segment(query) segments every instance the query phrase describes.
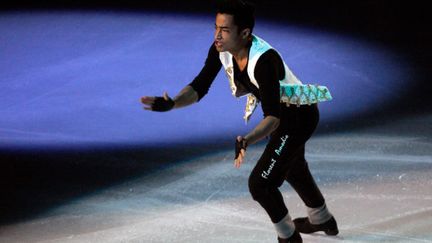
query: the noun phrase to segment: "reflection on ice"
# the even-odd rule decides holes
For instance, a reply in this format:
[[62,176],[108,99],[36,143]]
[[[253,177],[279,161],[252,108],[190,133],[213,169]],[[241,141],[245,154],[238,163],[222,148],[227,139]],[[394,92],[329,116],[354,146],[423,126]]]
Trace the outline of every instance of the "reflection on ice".
[[[250,198],[247,186],[248,175],[263,149],[263,144],[249,148],[246,164],[238,170],[234,168],[232,162],[232,151],[223,151],[193,159],[107,189],[57,208],[40,218],[18,224],[2,227],[1,240],[16,241],[39,240],[46,242],[55,241],[68,242],[117,241],[141,242],[275,242],[275,236],[273,227],[263,210]],[[340,235],[336,237],[330,237],[323,234],[303,235],[305,242],[432,242],[432,181],[429,176],[432,172],[431,158],[432,144],[423,142],[420,135],[417,140],[402,136],[395,137],[377,134],[349,132],[342,134],[317,136],[310,141],[307,148],[310,167],[327,199],[327,204],[339,221]],[[286,203],[293,217],[303,216],[306,211],[300,199],[288,185],[284,184],[281,189]],[[409,148],[404,152],[399,148]]]

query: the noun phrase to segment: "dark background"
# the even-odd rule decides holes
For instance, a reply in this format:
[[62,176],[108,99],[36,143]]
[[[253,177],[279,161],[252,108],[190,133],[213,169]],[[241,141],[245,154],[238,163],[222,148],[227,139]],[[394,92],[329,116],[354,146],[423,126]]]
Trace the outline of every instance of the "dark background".
[[[41,150],[15,151],[0,149],[0,180],[2,198],[0,202],[0,224],[6,224],[34,217],[50,208],[104,187],[114,185],[127,179],[160,169],[177,161],[208,152],[230,148],[232,144],[228,141],[209,143],[204,141],[192,150],[189,144],[179,144],[164,148],[116,148],[58,151]],[[431,79],[432,33],[429,22],[431,18],[430,9],[423,1],[389,1],[385,0],[327,1],[256,1],[257,11],[256,10],[257,21],[263,17],[277,21],[291,23],[349,34],[368,40],[379,42],[404,54],[415,67],[417,82],[409,93],[409,101],[384,108],[382,117],[365,117],[356,124],[368,122],[373,123],[385,122],[400,115],[429,115],[431,110]],[[7,1],[1,3],[1,11],[34,11],[54,9],[58,10],[139,11],[146,10],[193,13],[213,13],[215,4],[213,1],[190,0],[186,1],[161,0],[157,1]]]
[[[322,27],[367,36],[373,39],[387,40],[392,42],[390,44],[428,47],[430,53],[431,30],[427,22],[431,20],[430,9],[426,1],[402,1],[380,0],[364,0],[344,1],[340,0],[324,1],[298,0],[293,1],[271,0],[255,0],[250,2],[254,3],[256,7],[256,15],[258,19],[262,17],[298,23],[310,26]],[[6,10],[16,9],[20,10],[25,9],[37,10],[42,9],[65,9],[131,11],[150,10],[198,13],[213,13],[216,5],[214,1],[205,1],[195,0],[177,1],[173,0],[153,1],[126,0],[122,1],[72,1],[51,1],[5,1],[1,3],[1,9]]]
[[[387,47],[393,48],[407,57],[418,69],[417,75],[418,87],[422,92],[416,93],[414,99],[421,100],[416,107],[429,110],[430,101],[425,103],[423,98],[427,99],[432,87],[430,80],[432,49],[432,33],[430,25],[432,19],[431,10],[426,1],[358,0],[349,1],[339,0],[321,1],[301,0],[248,0],[256,6],[256,16],[258,21],[262,18],[299,25],[347,34],[360,38],[381,43]],[[80,0],[76,1],[72,0],[66,1],[44,0],[46,1],[6,1],[1,3],[1,9],[5,11],[10,10],[29,10],[34,11],[51,9],[87,11],[86,10],[135,12],[144,11],[154,11],[186,13],[215,13],[216,1],[187,0],[183,1],[168,0],[150,1],[129,0],[117,1],[100,1],[92,0],[86,1]]]

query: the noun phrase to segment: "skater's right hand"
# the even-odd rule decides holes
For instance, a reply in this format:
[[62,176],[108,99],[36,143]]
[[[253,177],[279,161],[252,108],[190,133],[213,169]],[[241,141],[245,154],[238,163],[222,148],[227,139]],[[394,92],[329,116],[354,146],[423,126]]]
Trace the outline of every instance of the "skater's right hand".
[[141,97],[141,103],[145,105],[144,108],[146,110],[156,111],[161,112],[168,111],[174,108],[175,102],[168,96],[167,92],[164,92],[163,97],[158,97],[160,96],[155,97],[145,96]]

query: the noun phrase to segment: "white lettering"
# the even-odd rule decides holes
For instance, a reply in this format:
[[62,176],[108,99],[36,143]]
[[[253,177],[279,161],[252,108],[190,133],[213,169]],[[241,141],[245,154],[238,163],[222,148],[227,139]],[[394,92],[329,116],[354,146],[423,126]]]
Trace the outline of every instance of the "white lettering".
[[267,170],[268,171],[263,171],[261,175],[264,179],[268,179],[268,177],[270,174],[274,166],[277,161],[272,158],[271,160],[272,162]]
[[280,156],[282,150],[285,145],[287,138],[288,140],[288,135],[286,135],[280,138],[282,142],[281,143],[280,147],[279,148],[275,150],[275,153]]

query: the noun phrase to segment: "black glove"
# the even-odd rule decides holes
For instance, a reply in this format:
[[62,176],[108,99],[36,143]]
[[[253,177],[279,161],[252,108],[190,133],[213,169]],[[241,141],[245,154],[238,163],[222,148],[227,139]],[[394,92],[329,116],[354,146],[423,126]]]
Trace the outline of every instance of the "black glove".
[[154,103],[153,103],[151,107],[153,111],[163,112],[171,110],[174,106],[175,104],[174,102],[169,96],[167,101],[164,97],[155,97]]
[[246,150],[247,144],[247,142],[245,138],[242,138],[239,142],[236,138],[235,147],[235,158],[233,159],[237,159],[241,151],[241,149],[242,149]]

